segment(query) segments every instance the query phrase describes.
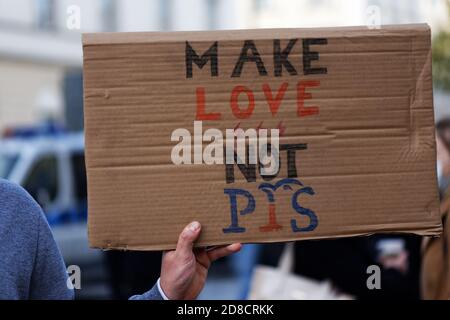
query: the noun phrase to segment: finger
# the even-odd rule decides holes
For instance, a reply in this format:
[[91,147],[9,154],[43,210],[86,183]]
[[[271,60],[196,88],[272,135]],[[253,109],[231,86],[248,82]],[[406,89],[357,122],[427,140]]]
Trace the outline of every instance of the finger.
[[173,255],[171,254],[175,253],[175,249],[170,249],[172,250],[168,250],[162,251],[162,261],[164,261],[165,257],[168,256]]
[[235,243],[227,246],[221,247],[216,248],[207,252],[210,260],[212,262],[218,259],[229,255],[237,252],[241,249],[242,245],[239,243]]
[[194,252],[197,262],[205,268],[208,269],[211,263],[211,262],[208,255],[206,250],[204,249],[206,248],[196,248],[198,249],[194,249]]
[[187,225],[181,233],[179,237],[176,249],[177,256],[178,255],[186,257],[189,257],[192,253],[193,244],[198,237],[200,233],[201,226],[199,222],[195,221]]

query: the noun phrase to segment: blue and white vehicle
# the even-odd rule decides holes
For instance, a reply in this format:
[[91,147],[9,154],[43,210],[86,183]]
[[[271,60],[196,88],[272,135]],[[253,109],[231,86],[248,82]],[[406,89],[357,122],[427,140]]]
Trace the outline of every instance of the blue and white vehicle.
[[[16,183],[24,187],[43,208],[57,243],[67,265],[79,265],[82,272],[82,284],[89,284],[95,279],[97,289],[94,295],[99,296],[99,290],[107,291],[105,280],[105,266],[102,251],[89,248],[87,236],[87,204],[86,177],[84,159],[84,138],[83,133],[67,133],[48,126],[35,129],[18,129],[8,132],[5,138],[0,139],[0,177]],[[86,292],[90,290],[81,290],[79,293]]]

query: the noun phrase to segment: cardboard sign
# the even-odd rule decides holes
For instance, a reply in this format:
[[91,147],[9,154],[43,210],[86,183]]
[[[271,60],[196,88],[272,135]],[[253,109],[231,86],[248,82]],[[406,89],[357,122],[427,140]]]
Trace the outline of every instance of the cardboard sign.
[[[198,245],[216,245],[237,242],[267,242],[365,235],[380,232],[404,232],[435,236],[441,231],[435,165],[435,151],[431,67],[430,31],[427,25],[402,25],[370,30],[366,28],[289,29],[158,33],[104,33],[83,35],[86,160],[88,178],[89,238],[92,247],[149,250],[174,248],[180,231],[189,222],[196,220],[204,226]],[[219,162],[229,155],[220,148],[230,139],[225,134],[247,130],[272,129],[271,136],[279,135],[279,168],[272,175],[261,174],[265,166],[245,160],[231,156],[231,162]]]

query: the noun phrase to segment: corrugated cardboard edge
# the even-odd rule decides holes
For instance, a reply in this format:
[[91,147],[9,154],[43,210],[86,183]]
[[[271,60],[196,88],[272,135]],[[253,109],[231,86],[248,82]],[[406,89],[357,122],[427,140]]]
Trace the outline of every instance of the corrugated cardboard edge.
[[[100,243],[96,244],[90,244],[91,248],[106,250],[124,250],[149,251],[172,250],[176,248],[176,245],[163,245],[159,244],[155,245],[141,245],[143,246],[136,245],[130,246],[116,243],[108,242],[106,246]],[[362,233],[354,234],[356,233],[335,235],[332,237],[323,236],[303,237],[301,239],[293,237],[289,239],[276,241],[276,243],[286,243],[295,241],[310,240],[323,240],[328,239],[328,240],[353,237],[369,236],[379,233],[377,232],[372,232],[370,233]],[[197,241],[194,246],[197,247],[208,247],[228,245],[232,243],[228,241],[213,241],[207,242]],[[433,231],[427,232],[420,231],[420,236],[439,237],[442,232],[442,226],[440,223]],[[381,230],[380,233],[397,235],[406,234],[418,234],[416,230],[412,229],[406,231],[398,232]],[[275,241],[268,240],[261,240],[254,244],[273,243]],[[245,242],[245,244],[250,244],[253,242]]]
[[89,45],[138,43],[155,42],[178,42],[182,39],[189,39],[189,41],[216,41],[239,40],[245,40],[250,38],[256,40],[285,38],[296,37],[301,33],[303,37],[323,37],[327,38],[342,37],[379,36],[406,36],[405,31],[411,31],[411,35],[419,30],[426,31],[430,31],[430,27],[426,24],[403,24],[399,25],[386,25],[382,26],[378,29],[370,29],[365,26],[328,28],[305,28],[261,29],[235,30],[201,31],[152,32],[130,32],[108,33],[82,33],[82,42],[83,46]]

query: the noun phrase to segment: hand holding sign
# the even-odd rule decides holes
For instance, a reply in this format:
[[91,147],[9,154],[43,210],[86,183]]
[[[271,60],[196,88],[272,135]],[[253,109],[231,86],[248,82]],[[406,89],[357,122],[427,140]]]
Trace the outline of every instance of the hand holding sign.
[[231,245],[218,247],[208,251],[204,248],[197,248],[193,249],[193,244],[200,234],[201,226],[199,222],[193,222],[185,227],[179,237],[176,250],[170,251],[166,251],[163,256],[160,281],[162,290],[169,299],[189,299],[195,299],[199,294],[204,286],[209,268],[212,262],[222,257],[238,252],[241,248],[241,244],[237,243]]

